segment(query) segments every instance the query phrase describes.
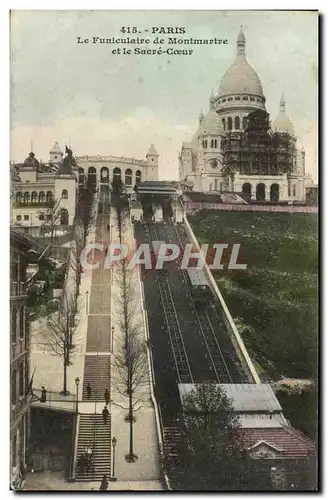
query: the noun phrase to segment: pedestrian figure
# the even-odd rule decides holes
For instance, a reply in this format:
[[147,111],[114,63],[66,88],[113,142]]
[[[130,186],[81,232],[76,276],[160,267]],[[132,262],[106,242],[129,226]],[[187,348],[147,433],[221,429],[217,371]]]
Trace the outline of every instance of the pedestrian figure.
[[109,412],[106,405],[102,411],[102,413],[105,426],[106,425],[108,420],[109,414]]
[[41,389],[41,393],[40,402],[46,402],[47,396],[47,392],[44,386],[42,386]]
[[87,397],[87,399],[90,399],[91,397],[91,386],[89,382],[86,387]]
[[105,390],[104,397],[106,405],[106,407],[109,403],[110,394],[108,388]]
[[108,483],[106,475],[104,475],[101,481],[100,487],[99,490],[102,491],[106,491],[108,487]]

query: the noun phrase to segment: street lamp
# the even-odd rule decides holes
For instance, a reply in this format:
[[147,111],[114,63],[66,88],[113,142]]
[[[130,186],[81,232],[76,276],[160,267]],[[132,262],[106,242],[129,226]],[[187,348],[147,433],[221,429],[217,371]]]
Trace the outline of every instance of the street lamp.
[[76,392],[76,418],[78,414],[78,395],[79,397],[78,390],[80,381],[79,377],[77,377],[75,378]]
[[114,348],[113,350],[114,345],[113,344],[114,334],[114,330],[115,330],[114,326],[112,326],[111,331],[111,351],[113,355],[114,352]]
[[110,481],[116,481],[117,479],[117,477],[115,475],[115,448],[117,443],[117,439],[114,437],[112,439],[113,457],[112,475],[110,478]]
[[88,314],[88,289],[86,292],[86,314]]

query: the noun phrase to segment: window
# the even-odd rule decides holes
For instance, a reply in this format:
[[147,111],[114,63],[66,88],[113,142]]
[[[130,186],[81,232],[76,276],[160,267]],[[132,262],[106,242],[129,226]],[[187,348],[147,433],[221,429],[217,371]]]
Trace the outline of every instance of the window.
[[65,188],[63,191],[62,189],[61,198],[64,199],[68,199],[68,192]]
[[220,190],[222,193],[223,189],[223,184],[221,181],[220,186]]
[[225,120],[223,117],[222,122],[222,123],[224,131],[226,130]]
[[45,219],[44,214],[40,214],[39,216],[39,220],[43,221]]
[[25,322],[24,315],[24,309],[23,306],[20,310],[19,328],[19,332],[21,340],[24,336],[24,326]]
[[296,195],[296,185],[293,185],[293,197],[297,196]]
[[215,148],[216,150],[217,146],[217,140],[215,140],[217,139],[213,140],[213,148]]
[[230,116],[228,119],[228,130],[232,130],[232,119]]
[[132,170],[130,169],[126,169],[125,174],[125,184],[128,186],[132,186]]
[[237,100],[240,101],[240,96],[236,96],[238,97],[235,97],[236,102]]
[[11,313],[11,339],[12,343],[16,343],[17,327],[17,310],[14,306]]
[[46,202],[49,203],[52,201],[52,197],[53,195],[51,191],[48,191],[46,194]]
[[240,119],[241,118],[237,117],[235,119],[235,129],[238,130],[240,129]]
[[24,395],[24,365],[22,362],[19,367],[19,395],[22,396]]
[[243,124],[243,129],[246,129],[247,123],[247,117],[243,117],[242,126]]
[[59,157],[56,155],[53,157],[56,159]]
[[226,101],[225,97],[223,100],[222,98],[222,103],[226,102]]
[[251,101],[255,101],[255,98],[254,97],[250,97],[250,98]]
[[291,186],[289,182],[288,185],[288,196],[291,196]]
[[24,220],[29,220],[29,215],[24,215]]
[[207,147],[207,140],[203,140],[202,143],[203,148],[206,149]]
[[21,215],[17,215],[16,218],[17,221],[21,221],[22,220],[22,216]]
[[16,195],[16,201],[17,203],[21,203],[22,199],[22,193],[20,192],[19,191]]
[[259,98],[257,98],[257,102],[261,103],[263,101]]
[[33,191],[31,195],[31,202],[33,203],[37,203],[38,197],[37,192]]
[[142,171],[138,170],[136,172],[136,184],[139,184],[141,181],[141,172]]
[[44,203],[45,201],[45,194],[42,190],[39,194],[39,203]]
[[249,100],[248,99],[248,96],[243,96],[242,100],[245,101]]
[[231,97],[230,97],[226,100],[231,101],[234,99]]
[[46,214],[46,219],[47,221],[51,221],[52,217],[51,214]]
[[25,192],[23,196],[23,200],[25,204],[28,204],[30,200],[30,194],[27,192]]

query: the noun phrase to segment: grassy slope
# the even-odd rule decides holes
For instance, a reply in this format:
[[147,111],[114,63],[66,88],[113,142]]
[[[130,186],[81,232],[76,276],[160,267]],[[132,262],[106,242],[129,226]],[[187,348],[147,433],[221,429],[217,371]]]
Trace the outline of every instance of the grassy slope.
[[241,261],[247,264],[247,270],[234,271],[226,270],[213,272],[215,277],[232,314],[238,320],[245,343],[260,364],[274,376],[282,375],[291,377],[308,378],[315,377],[317,368],[317,269],[318,265],[317,216],[304,214],[251,213],[202,211],[188,218],[200,243],[212,244],[218,242],[241,244]]

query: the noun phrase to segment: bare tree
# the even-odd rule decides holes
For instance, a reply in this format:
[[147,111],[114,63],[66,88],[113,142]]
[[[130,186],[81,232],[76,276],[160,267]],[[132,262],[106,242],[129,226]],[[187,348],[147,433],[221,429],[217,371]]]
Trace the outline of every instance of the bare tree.
[[142,322],[136,317],[137,304],[135,293],[135,284],[133,280],[132,272],[127,270],[125,265],[122,265],[118,272],[120,283],[120,295],[117,300],[119,323],[118,325],[121,333],[121,340],[115,358],[116,375],[113,378],[113,384],[118,392],[128,400],[127,407],[119,406],[128,411],[126,419],[129,423],[129,451],[125,458],[129,462],[133,462],[139,458],[135,455],[133,445],[133,425],[136,419],[135,413],[142,408],[142,404],[145,400],[148,386],[148,369],[147,348],[145,340],[143,339]]
[[85,229],[82,221],[78,217],[75,224],[74,233],[74,239],[71,243],[70,248],[70,255],[69,268],[73,271],[74,277],[74,293],[75,305],[77,308],[77,299],[79,295],[79,291],[81,282],[82,266],[80,260],[81,254],[85,244]]
[[53,243],[53,239],[55,235],[56,229],[60,223],[61,215],[60,207],[61,197],[59,200],[55,200],[52,196],[47,203],[45,209],[38,211],[39,215],[43,216],[44,220],[43,224],[41,226],[41,231],[45,232],[49,231],[51,235],[51,246]]
[[68,394],[67,385],[67,367],[71,365],[71,355],[76,346],[75,341],[77,340],[75,336],[76,332],[76,316],[77,312],[74,294],[69,294],[63,289],[63,295],[57,311],[47,317],[47,329],[41,334],[46,342],[46,346],[49,352],[56,356],[61,357],[63,361],[63,387],[62,394]]

